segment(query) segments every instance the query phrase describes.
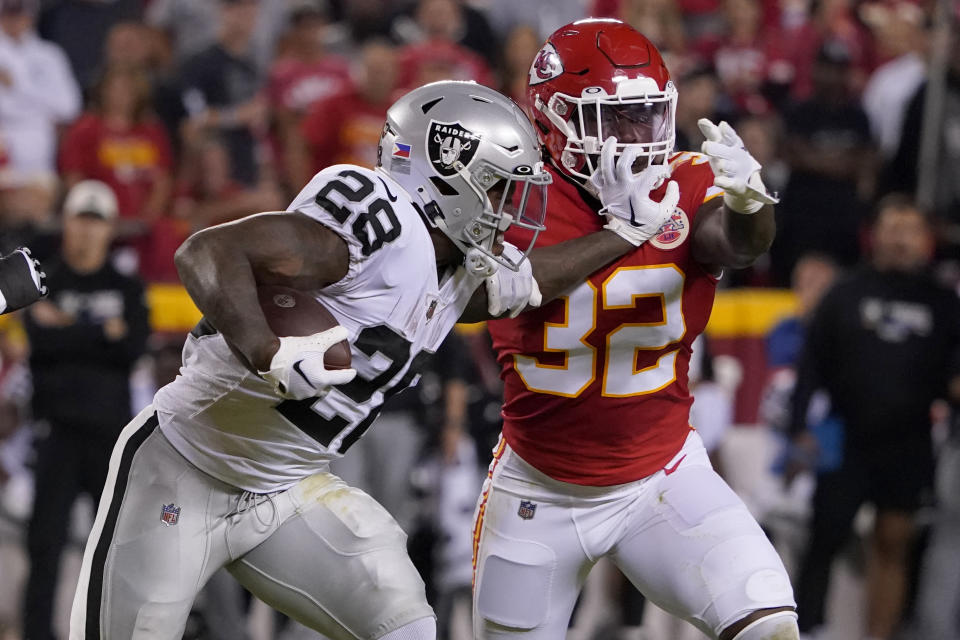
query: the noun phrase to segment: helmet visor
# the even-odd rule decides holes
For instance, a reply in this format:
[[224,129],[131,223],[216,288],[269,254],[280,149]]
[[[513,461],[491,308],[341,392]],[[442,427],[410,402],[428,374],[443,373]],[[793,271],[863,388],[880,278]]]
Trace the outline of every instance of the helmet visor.
[[579,133],[584,137],[593,137],[602,142],[609,137],[615,137],[620,144],[648,144],[664,142],[670,138],[673,126],[670,105],[664,100],[654,102],[620,103],[609,104],[600,102],[582,105],[580,116],[575,124],[579,125]]

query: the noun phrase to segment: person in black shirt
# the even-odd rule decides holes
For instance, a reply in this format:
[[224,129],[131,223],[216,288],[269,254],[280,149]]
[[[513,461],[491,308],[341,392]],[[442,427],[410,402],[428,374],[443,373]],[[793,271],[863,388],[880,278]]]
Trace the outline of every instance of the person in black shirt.
[[106,479],[109,460],[116,437],[132,416],[129,380],[132,365],[144,352],[149,329],[142,282],[119,273],[107,261],[117,210],[115,196],[107,184],[90,180],[76,184],[65,201],[61,255],[47,264],[52,291],[51,299],[34,304],[24,316],[31,349],[30,364],[34,385],[34,418],[49,425],[49,433],[37,445],[34,510],[28,528],[27,546],[30,559],[30,571],[24,605],[24,637],[34,640],[52,639],[51,620],[60,555],[66,539],[71,508],[77,495],[83,491],[98,500]]
[[258,8],[257,0],[220,0],[221,8],[218,41],[186,61],[181,71],[182,99],[184,108],[189,118],[186,131],[189,138],[206,129],[213,129],[224,140],[232,160],[233,179],[248,186],[256,185],[259,177],[256,147],[256,136],[266,126],[267,106],[263,98],[257,95],[262,83],[261,74],[253,58],[251,41],[256,23]]
[[851,92],[851,57],[841,43],[829,40],[820,50],[813,66],[814,90],[809,99],[796,105],[785,114],[787,159],[791,170],[777,213],[778,234],[771,251],[772,265],[778,282],[786,286],[795,263],[803,253],[814,251],[827,255],[841,266],[853,266],[860,259],[859,234],[866,211],[864,197],[870,188],[869,177],[873,175],[874,164],[868,118]]
[[867,566],[867,637],[889,639],[900,619],[907,585],[907,561],[914,531],[913,516],[932,485],[933,461],[930,408],[935,399],[948,397],[960,389],[960,301],[954,293],[938,286],[926,269],[934,248],[929,220],[909,199],[893,194],[880,202],[871,233],[872,261],[836,284],[818,306],[808,328],[793,401],[790,430],[799,449],[814,458],[817,444],[806,428],[807,409],[813,392],[821,388],[829,394],[833,414],[843,425],[842,461],[836,469],[818,471],[810,543],[800,568],[797,596],[800,629],[804,633],[822,624],[831,560],[849,535],[851,523],[861,503],[872,502],[878,510]]

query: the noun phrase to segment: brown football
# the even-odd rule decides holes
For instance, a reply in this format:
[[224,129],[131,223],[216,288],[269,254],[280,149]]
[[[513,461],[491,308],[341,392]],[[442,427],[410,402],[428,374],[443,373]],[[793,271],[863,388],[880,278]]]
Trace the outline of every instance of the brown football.
[[[274,285],[260,285],[257,290],[260,305],[269,326],[278,337],[307,336],[332,328],[339,324],[332,314],[318,301],[307,293],[291,288]],[[341,369],[350,368],[351,358],[349,343],[345,340],[331,346],[326,352],[324,360],[325,366],[331,369]]]

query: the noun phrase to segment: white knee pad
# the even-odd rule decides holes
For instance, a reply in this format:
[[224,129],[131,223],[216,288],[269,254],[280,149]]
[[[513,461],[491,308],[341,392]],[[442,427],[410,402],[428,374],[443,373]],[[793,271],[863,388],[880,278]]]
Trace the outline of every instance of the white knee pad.
[[517,630],[531,630],[544,623],[549,611],[550,593],[556,559],[553,550],[539,542],[506,538],[491,529],[486,532],[485,545],[478,563],[478,574],[474,600],[475,612],[479,623],[490,622],[499,626]]
[[436,640],[436,620],[432,617],[425,617],[414,621],[390,632],[380,638],[380,640]]
[[751,623],[736,635],[732,640],[799,640],[799,631],[797,623],[797,614],[793,611],[782,611],[773,613]]

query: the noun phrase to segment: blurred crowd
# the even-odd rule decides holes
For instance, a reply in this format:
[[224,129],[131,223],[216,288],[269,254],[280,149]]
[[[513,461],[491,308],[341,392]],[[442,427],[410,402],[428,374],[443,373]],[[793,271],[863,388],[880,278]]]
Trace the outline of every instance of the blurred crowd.
[[[801,308],[793,323],[777,327],[769,346],[770,378],[759,413],[765,426],[782,426],[798,364],[803,324],[836,273],[863,262],[874,238],[867,224],[878,200],[894,191],[919,200],[933,216],[935,240],[927,254],[940,283],[957,289],[960,273],[960,37],[944,52],[941,70],[931,65],[935,7],[929,0],[0,0],[0,252],[28,243],[44,262],[52,261],[51,298],[16,321],[0,326],[0,524],[0,572],[4,564],[3,539],[19,539],[55,567],[62,548],[80,535],[68,529],[73,501],[82,493],[96,500],[112,439],[156,387],[175,376],[183,335],[150,334],[141,299],[145,284],[178,282],[172,256],[185,237],[200,229],[257,212],[282,209],[316,171],[335,162],[374,166],[387,106],[408,90],[436,79],[469,79],[495,87],[525,107],[528,70],[546,36],[559,26],[587,16],[621,18],[651,39],[663,53],[679,91],[676,119],[678,149],[698,149],[703,139],[696,121],[703,117],[732,122],[764,170],[764,182],[780,195],[777,240],[769,255],[747,271],[725,274],[721,287],[795,287]],[[375,428],[352,463],[337,472],[373,493],[411,533],[411,548],[426,575],[450,638],[455,608],[468,600],[471,519],[482,471],[499,428],[499,377],[485,332],[457,335],[420,386],[419,396],[387,408],[391,440],[377,443]],[[742,373],[730,357],[705,358],[699,370],[694,419],[718,451],[735,413],[730,405]],[[29,587],[0,586],[0,638],[20,636],[23,591],[53,606],[54,574],[29,577]],[[59,523],[32,522],[17,479],[33,472],[69,477],[70,490],[35,483]],[[790,507],[792,494],[754,499],[785,546],[800,546],[784,522],[805,516],[807,506]],[[214,594],[208,620],[246,603]],[[89,417],[87,409],[112,403],[123,411]],[[77,390],[74,380],[116,381],[113,390],[99,384]],[[948,411],[941,408],[942,441],[949,441]],[[960,3],[951,2],[950,19],[960,19]],[[632,620],[628,602],[621,620]]]
[[[507,0],[110,0],[3,0],[0,23],[0,225],[6,245],[57,229],[58,205],[66,189],[82,179],[100,179],[116,191],[120,217],[119,242],[127,251],[128,266],[149,281],[176,281],[171,253],[190,232],[255,211],[281,208],[319,168],[339,161],[373,166],[385,109],[398,96],[423,83],[442,78],[470,79],[496,87],[523,105],[529,66],[546,35],[560,25],[587,16],[622,18],[650,38],[663,52],[679,89],[678,148],[697,149],[703,140],[695,121],[704,115],[733,122],[766,171],[765,181],[782,195],[779,240],[768,263],[731,280],[732,284],[785,285],[800,254],[814,249],[850,266],[863,251],[863,220],[872,202],[887,192],[917,190],[933,4],[916,0],[581,0],[511,2]],[[929,170],[945,178],[956,174],[960,160],[955,103],[960,67],[960,49],[949,58],[939,147]],[[960,201],[955,180],[944,179],[925,200],[943,222],[944,257],[956,257]]]

